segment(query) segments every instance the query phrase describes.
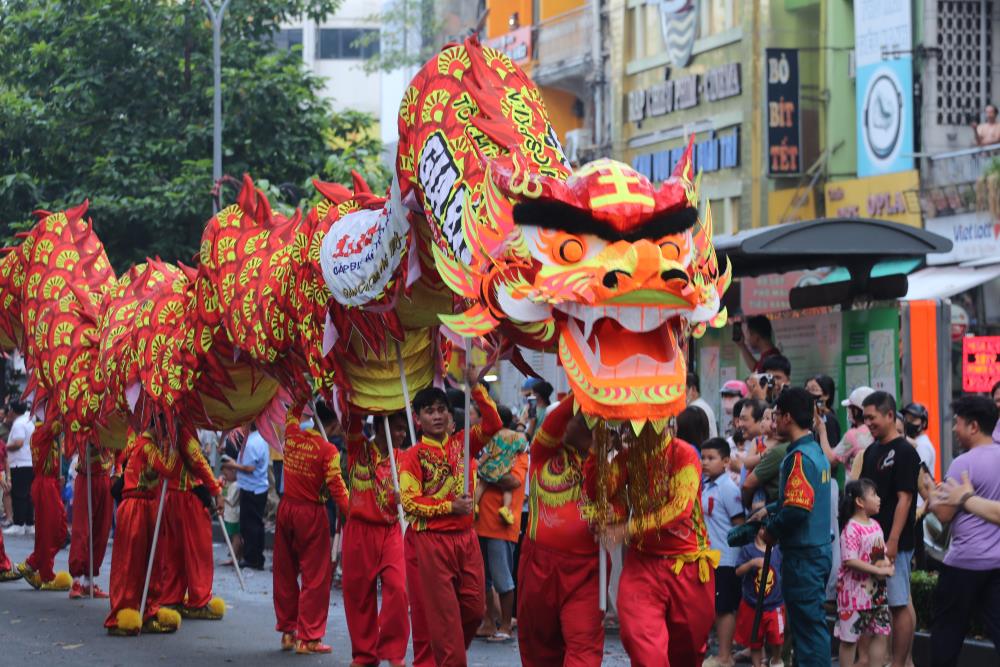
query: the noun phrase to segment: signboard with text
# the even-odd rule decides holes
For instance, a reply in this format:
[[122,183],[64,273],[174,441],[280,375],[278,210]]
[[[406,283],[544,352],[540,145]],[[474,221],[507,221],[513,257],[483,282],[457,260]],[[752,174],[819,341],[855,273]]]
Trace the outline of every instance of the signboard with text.
[[1000,380],[1000,336],[970,336],[962,339],[962,374],[963,392],[989,392],[995,383]]
[[798,51],[794,49],[770,49],[766,50],[766,87],[767,105],[766,109],[768,145],[768,175],[796,175],[801,173],[801,131],[799,97],[800,91],[799,80]]
[[532,55],[531,51],[532,33],[532,26],[523,26],[498,37],[487,39],[485,45],[505,53],[513,63],[521,66],[530,63]]
[[911,0],[854,0],[855,33],[857,142],[857,172],[860,177],[914,169],[912,33]]
[[827,183],[824,188],[826,216],[840,218],[859,217],[881,219],[897,222],[916,227],[922,227],[922,220],[919,199],[919,173],[914,170],[900,173],[866,178],[841,180]]

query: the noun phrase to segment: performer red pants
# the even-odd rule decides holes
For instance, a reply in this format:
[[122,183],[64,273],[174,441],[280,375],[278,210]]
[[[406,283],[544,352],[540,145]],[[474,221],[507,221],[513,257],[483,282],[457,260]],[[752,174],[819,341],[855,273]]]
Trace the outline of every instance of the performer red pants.
[[[276,524],[273,560],[273,600],[277,620],[276,629],[283,633],[294,633],[297,639],[304,641],[316,641],[323,637],[327,623],[332,573],[330,530],[325,505],[292,499],[286,495],[279,505]],[[301,575],[301,589],[297,580]]]
[[526,667],[599,667],[602,663],[604,643],[603,613],[599,610],[599,564],[597,555],[576,555],[538,545],[527,537],[522,543],[518,572],[518,640],[522,664]]
[[208,604],[212,597],[214,566],[213,560],[211,520],[205,506],[193,492],[170,489],[167,496],[163,522],[162,544],[163,548],[163,580],[161,586],[161,605],[180,606],[199,608]]
[[[93,576],[97,578],[104,560],[113,520],[114,504],[110,491],[111,479],[106,473],[91,473],[91,479],[93,534],[94,539],[93,552]],[[89,576],[89,557],[90,553],[87,502],[88,504],[86,472],[77,474],[74,484],[74,506],[69,557],[69,572],[74,577]]]
[[[436,531],[416,531],[411,529],[407,533],[407,573],[413,621],[415,665],[435,664],[439,667],[466,666],[466,653],[485,614],[484,581],[484,566],[476,534],[470,529],[450,532]],[[434,661],[427,664],[426,647],[428,643]],[[418,639],[421,647],[418,655]]]
[[2,532],[0,532],[0,572],[8,571],[14,568],[13,567],[12,564],[6,553],[4,544],[2,536]]
[[67,535],[67,518],[60,491],[59,479],[47,476],[36,476],[32,482],[31,491],[32,500],[35,510],[35,539],[33,552],[26,560],[27,564],[39,574],[42,582],[54,580],[54,559],[59,550],[64,546]]
[[622,643],[634,667],[692,667],[702,664],[709,632],[714,622],[714,572],[710,570],[709,580],[703,584],[699,579],[698,563],[684,564],[678,575],[672,570],[676,559],[644,554],[630,547],[626,555],[620,580],[617,605]]
[[[360,665],[377,665],[381,661],[404,662],[410,628],[403,559],[403,540],[399,524],[377,524],[354,518],[347,521],[344,528],[344,546],[342,560],[344,605],[349,633],[351,638],[353,662]],[[378,582],[381,578],[382,608],[378,609]]]
[[[118,508],[116,516],[116,535],[113,545],[109,590],[111,610],[105,622],[105,628],[117,627],[116,613],[124,608],[139,611],[153,539],[160,495],[158,490],[154,492],[138,492],[126,493]],[[158,544],[153,564],[143,622],[155,616],[160,606],[160,592],[162,561],[162,551]]]

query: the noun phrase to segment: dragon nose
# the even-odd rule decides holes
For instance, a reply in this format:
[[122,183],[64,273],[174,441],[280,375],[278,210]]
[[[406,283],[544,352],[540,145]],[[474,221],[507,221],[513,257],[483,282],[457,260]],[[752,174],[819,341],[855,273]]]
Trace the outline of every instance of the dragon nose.
[[677,280],[681,281],[686,285],[689,281],[689,277],[684,271],[674,268],[663,270],[660,274],[660,278],[665,284]]
[[632,275],[626,271],[615,269],[607,272],[602,279],[602,283],[606,288],[611,289],[618,287],[619,283],[619,274],[629,278]]

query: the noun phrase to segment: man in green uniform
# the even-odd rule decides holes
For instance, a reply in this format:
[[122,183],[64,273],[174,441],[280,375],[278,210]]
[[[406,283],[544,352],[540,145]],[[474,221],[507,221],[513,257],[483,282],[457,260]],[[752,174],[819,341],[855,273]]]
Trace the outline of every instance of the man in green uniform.
[[831,542],[831,496],[829,463],[809,430],[814,420],[815,400],[804,388],[789,388],[778,397],[774,413],[779,437],[791,443],[781,466],[778,499],[767,506],[768,517],[765,523],[765,540],[769,545],[780,544],[783,557],[781,571],[783,592],[795,650],[795,664],[800,667],[829,666],[831,662],[831,642],[823,606],[826,597],[825,590],[832,563]]

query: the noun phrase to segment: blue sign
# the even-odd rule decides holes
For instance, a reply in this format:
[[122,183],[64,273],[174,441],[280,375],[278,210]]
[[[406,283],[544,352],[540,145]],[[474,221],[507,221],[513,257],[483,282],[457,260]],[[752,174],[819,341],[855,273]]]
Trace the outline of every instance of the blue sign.
[[[696,142],[692,156],[694,172],[713,172],[723,169],[738,168],[740,160],[740,135],[738,126],[718,137],[713,130],[709,132],[707,138]],[[674,148],[636,156],[632,162],[633,168],[647,177],[651,182],[658,183],[669,178],[686,149],[686,144]]]
[[897,59],[887,59],[859,67],[857,74],[856,100],[858,125],[857,145],[858,176],[862,177],[910,170],[914,169],[913,108],[912,90],[913,86],[912,59],[908,56]]

